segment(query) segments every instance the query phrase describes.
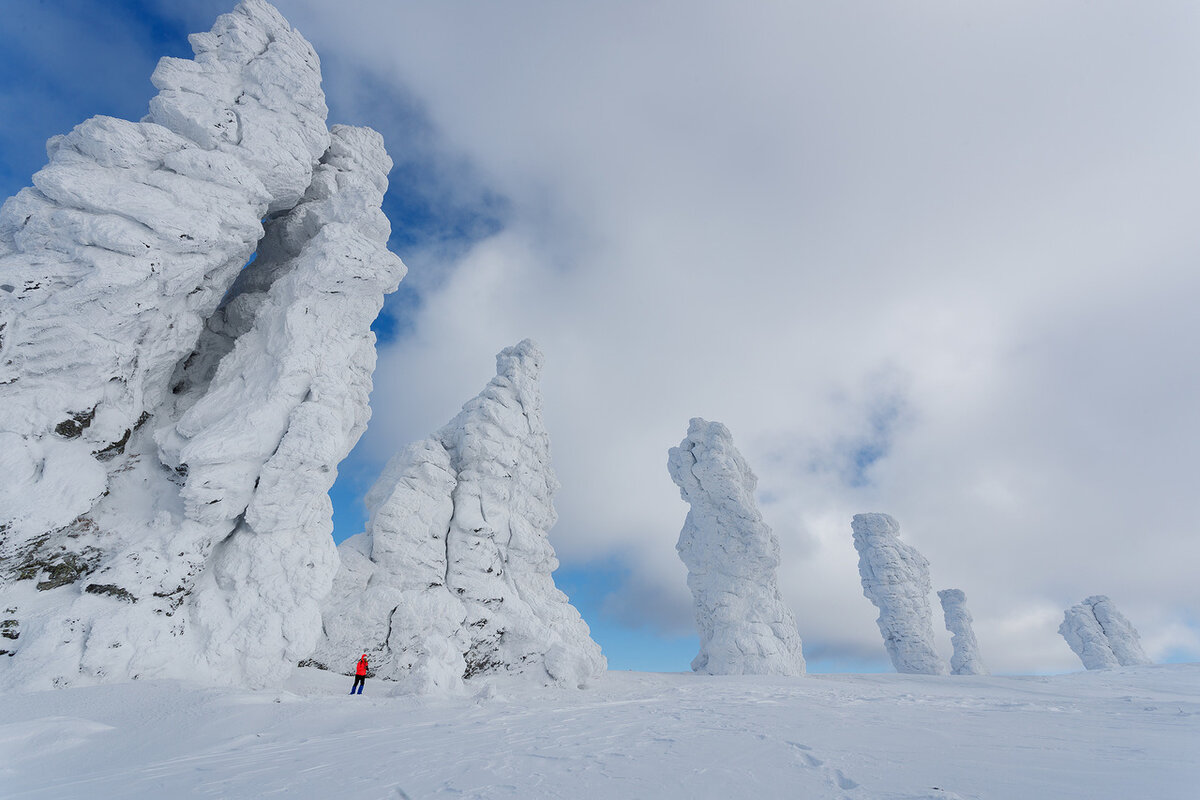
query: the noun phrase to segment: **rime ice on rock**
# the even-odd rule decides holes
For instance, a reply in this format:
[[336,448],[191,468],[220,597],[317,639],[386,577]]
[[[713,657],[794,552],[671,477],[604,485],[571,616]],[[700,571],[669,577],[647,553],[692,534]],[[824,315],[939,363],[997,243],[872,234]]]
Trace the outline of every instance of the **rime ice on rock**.
[[430,438],[407,447],[390,462],[366,498],[371,512],[366,531],[341,544],[342,565],[323,613],[325,635],[312,659],[331,669],[347,668],[359,652],[374,654],[374,674],[401,682],[407,690],[419,692],[460,689],[464,677],[517,672],[569,686],[581,685],[605,669],[605,661],[582,619],[550,577],[558,563],[546,534],[557,519],[551,500],[559,485],[550,466],[549,439],[542,420],[542,403],[538,381],[543,355],[529,339],[497,355],[497,377],[446,426]]
[[778,541],[762,518],[754,498],[757,479],[736,447],[726,426],[693,417],[685,440],[669,451],[668,470],[690,508],[676,548],[689,571],[688,584],[693,594],[697,626],[700,634],[700,651],[691,664],[694,671],[710,674],[754,674],[797,675],[805,673],[802,645],[793,615],[782,600],[775,578],[780,559]]
[[1066,610],[1059,632],[1064,638],[1088,670],[1113,668],[1119,666],[1146,665],[1152,663],[1143,652],[1138,634],[1130,622],[1117,610],[1108,597],[1103,595],[1088,597],[1081,603]]
[[880,611],[877,622],[890,658],[896,670],[901,673],[928,674],[946,674],[947,668],[935,650],[929,595],[932,589],[928,562],[915,548],[898,540],[899,524],[886,513],[855,514],[852,524],[854,544],[859,554],[859,568],[864,594]]
[[950,663],[952,675],[985,675],[989,673],[981,660],[978,644],[972,628],[973,619],[965,604],[965,593],[957,589],[948,589],[937,592],[943,609],[946,628],[952,635],[953,654]]
[[385,248],[389,225],[379,208],[391,165],[378,134],[368,129],[326,128],[318,58],[308,43],[265,1],[246,0],[192,40],[196,60],[163,59],[152,77],[160,91],[143,123],[96,117],[49,143],[50,163],[0,213],[0,468],[0,601],[20,623],[14,657],[0,665],[0,684],[42,685],[165,676],[254,685],[276,683],[311,649],[320,630],[316,599],[326,593],[337,565],[327,493],[342,459],[364,429],[375,354],[370,324],[405,269]]

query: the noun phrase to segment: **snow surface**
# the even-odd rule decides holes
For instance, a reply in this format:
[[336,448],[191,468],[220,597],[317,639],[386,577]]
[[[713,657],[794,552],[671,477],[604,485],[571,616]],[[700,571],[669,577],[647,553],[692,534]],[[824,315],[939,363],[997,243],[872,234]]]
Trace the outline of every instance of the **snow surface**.
[[368,679],[364,696],[348,697],[351,679],[315,669],[298,670],[282,691],[199,688],[169,680],[5,695],[0,733],[0,793],[11,800],[80,798],[294,797],[315,798],[591,798],[877,800],[1193,800],[1200,776],[1200,664],[1127,668],[1047,677],[964,676],[955,680],[913,675],[719,676],[609,672],[586,691],[546,689],[502,678],[474,697],[387,696],[384,683]]
[[942,606],[946,629],[951,632],[953,652],[951,660],[951,674],[956,675],[983,675],[989,673],[980,656],[979,646],[973,630],[973,619],[966,605],[965,593],[958,589],[948,589],[937,592]]
[[899,523],[886,513],[855,514],[852,523],[854,544],[859,554],[859,568],[864,595],[881,611],[877,622],[890,658],[897,672],[904,673],[939,675],[946,674],[947,668],[935,648],[929,596],[932,590],[928,561],[912,546],[899,540]]
[[1135,666],[1152,663],[1142,649],[1136,629],[1117,609],[1107,596],[1097,594],[1066,610],[1059,631],[1087,669],[1108,669],[1120,666]]
[[676,549],[689,571],[687,581],[693,595],[696,624],[700,634],[700,651],[691,664],[694,671],[717,675],[755,674],[772,675],[799,675],[805,672],[802,644],[792,612],[783,601],[775,577],[780,560],[778,539],[762,519],[754,495],[758,480],[733,442],[729,430],[721,423],[692,418],[686,437],[678,447],[669,449],[667,470],[690,506]]
[[501,672],[522,674],[536,681],[581,687],[605,669],[606,663],[585,622],[555,585],[551,574],[559,565],[547,535],[557,518],[552,499],[559,485],[550,463],[550,440],[543,421],[539,379],[544,358],[534,342],[528,339],[497,354],[497,374],[477,397],[467,402],[457,416],[430,438],[408,446],[392,459],[366,498],[370,514],[366,531],[340,544],[341,566],[323,610],[324,634],[311,660],[335,671],[349,670],[360,652],[368,652],[375,675],[400,682],[408,692],[463,691],[463,678]]

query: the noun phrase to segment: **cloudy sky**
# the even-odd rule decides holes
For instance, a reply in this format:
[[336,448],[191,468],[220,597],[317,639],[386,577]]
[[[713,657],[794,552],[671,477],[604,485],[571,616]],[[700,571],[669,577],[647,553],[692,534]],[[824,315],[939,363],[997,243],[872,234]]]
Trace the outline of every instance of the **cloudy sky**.
[[[964,589],[985,658],[996,672],[1056,672],[1081,666],[1056,632],[1064,608],[1092,594],[1108,594],[1136,625],[1155,660],[1200,660],[1200,543],[1195,502],[1200,491],[1200,7],[1190,1],[950,2],[452,2],[281,0],[276,4],[315,45],[323,61],[331,119],[381,129],[397,164],[386,205],[409,277],[385,307],[371,426],[335,486],[339,539],[360,529],[360,495],[397,447],[442,426],[492,376],[496,351],[529,336],[546,351],[544,397],[561,489],[552,541],[563,564],[557,575],[617,668],[685,670],[696,648],[688,590],[674,546],[687,509],[665,470],[666,455],[696,415],[725,422],[758,475],[761,510],[781,541],[780,588],[795,611],[811,671],[889,669],[869,602],[862,597],[848,521],[858,511],[888,511],[931,563],[934,586]],[[0,191],[9,196],[44,162],[43,140],[96,113],[139,119],[153,90],[147,79],[159,55],[187,56],[186,32],[206,29],[232,3],[213,0],[58,0],[9,6],[0,30]]]

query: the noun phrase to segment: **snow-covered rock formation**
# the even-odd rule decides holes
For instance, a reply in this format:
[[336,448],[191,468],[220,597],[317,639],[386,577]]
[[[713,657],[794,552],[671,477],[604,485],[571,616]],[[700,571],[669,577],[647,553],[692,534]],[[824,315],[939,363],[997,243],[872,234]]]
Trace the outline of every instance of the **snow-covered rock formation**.
[[365,427],[375,354],[369,326],[405,268],[385,247],[390,227],[380,208],[391,164],[379,135],[368,129],[328,127],[318,59],[308,42],[264,0],[245,0],[206,33],[191,37],[195,60],[162,59],[152,78],[159,91],[142,123],[97,116],[48,144],[50,163],[0,213],[0,483],[0,605],[18,636],[0,665],[0,684],[32,685],[167,676],[256,685],[279,681],[314,645],[320,628],[317,600],[327,592],[337,565],[328,495],[337,467]]
[[944,615],[946,629],[952,634],[953,653],[950,664],[952,675],[985,675],[989,673],[981,658],[977,641],[972,627],[973,619],[965,604],[965,593],[958,589],[946,589],[938,592]]
[[723,424],[693,417],[685,439],[668,453],[668,469],[689,509],[676,549],[689,570],[688,583],[693,595],[696,620],[700,636],[700,651],[691,663],[694,671],[710,674],[752,674],[797,675],[805,673],[801,639],[792,613],[782,600],[775,575],[780,561],[778,540],[763,520],[753,494],[758,480],[734,445],[729,430]]
[[518,673],[567,686],[583,685],[607,665],[582,619],[550,577],[558,563],[546,534],[558,518],[551,502],[558,485],[550,464],[549,439],[542,418],[542,402],[538,380],[544,358],[533,342],[526,340],[497,355],[497,376],[450,423],[426,440],[408,446],[390,462],[366,498],[370,513],[366,531],[340,544],[341,566],[323,613],[324,635],[312,661],[333,670],[349,669],[360,652],[368,652],[375,675],[401,682],[409,692],[460,690],[464,679],[483,674]]
[[855,514],[852,523],[854,544],[859,554],[859,568],[864,594],[880,611],[877,622],[890,658],[896,670],[901,673],[928,674],[947,674],[946,666],[935,650],[930,597],[932,589],[928,561],[914,548],[898,539],[899,523],[886,513]]
[[1121,666],[1146,665],[1152,663],[1142,649],[1139,635],[1131,623],[1116,608],[1107,596],[1098,595],[1090,597],[1066,610],[1059,632],[1088,670],[1105,669]]

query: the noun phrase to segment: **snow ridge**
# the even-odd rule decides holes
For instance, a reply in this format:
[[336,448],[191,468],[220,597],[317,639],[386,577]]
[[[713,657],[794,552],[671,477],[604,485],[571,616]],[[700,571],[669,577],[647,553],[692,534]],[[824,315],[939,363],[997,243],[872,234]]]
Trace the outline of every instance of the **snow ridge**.
[[367,530],[341,544],[342,563],[323,613],[325,635],[312,659],[331,669],[348,668],[362,650],[373,656],[374,674],[397,681],[411,692],[460,691],[468,678],[512,672],[567,686],[583,685],[605,669],[605,661],[581,617],[554,585],[551,573],[559,565],[546,535],[557,519],[551,500],[559,485],[550,465],[549,438],[543,422],[539,377],[544,356],[532,341],[525,340],[497,355],[497,375],[453,420],[430,438],[408,446],[392,459],[367,497],[370,514]]
[[1059,632],[1088,670],[1107,669],[1122,666],[1148,665],[1152,663],[1142,649],[1139,635],[1128,619],[1121,614],[1107,596],[1097,595],[1089,597],[1066,610]]
[[855,514],[852,523],[854,544],[859,554],[859,567],[864,594],[880,611],[877,622],[890,658],[899,673],[944,675],[947,671],[946,666],[935,650],[929,594],[932,590],[928,561],[911,545],[898,541],[899,523],[886,513]]
[[47,144],[50,163],[0,211],[0,472],[0,601],[16,638],[9,657],[0,661],[0,685],[40,686],[170,676],[246,685],[277,684],[312,647],[320,628],[316,599],[326,593],[337,565],[327,493],[340,462],[365,428],[375,353],[370,324],[405,268],[385,247],[390,227],[380,208],[390,162],[377,132],[340,126],[327,130],[319,62],[310,44],[264,0],[245,0],[206,33],[191,37],[195,60],[162,59],[152,78],[159,91],[142,123],[97,116]]
[[690,508],[678,541],[677,551],[689,570],[688,583],[693,595],[697,626],[700,634],[700,651],[691,663],[693,671],[711,674],[801,675],[805,672],[802,644],[792,613],[783,601],[775,577],[780,558],[778,540],[762,518],[753,494],[758,480],[736,448],[725,425],[693,417],[685,440],[669,451],[668,470]]

